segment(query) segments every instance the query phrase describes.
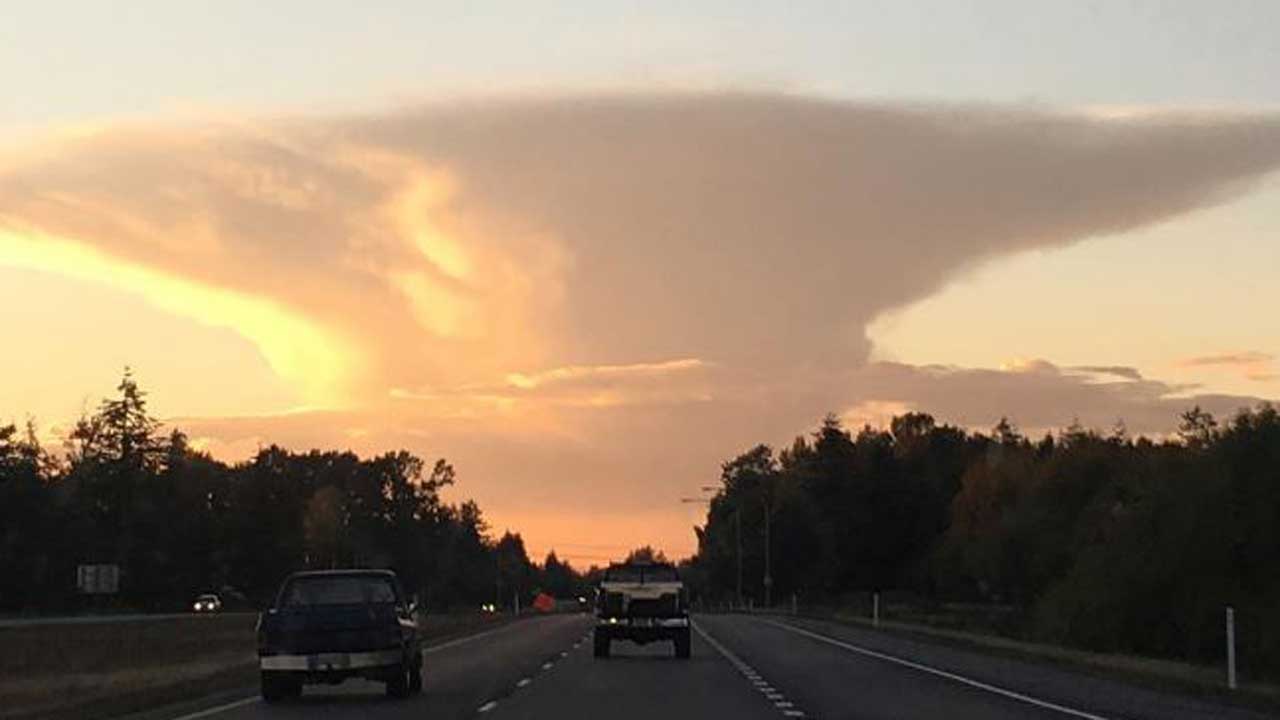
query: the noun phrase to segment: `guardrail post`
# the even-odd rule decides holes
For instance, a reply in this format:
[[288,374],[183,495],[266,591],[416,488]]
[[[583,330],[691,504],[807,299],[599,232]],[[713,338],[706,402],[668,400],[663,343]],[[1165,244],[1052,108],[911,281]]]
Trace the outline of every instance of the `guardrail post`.
[[1233,690],[1237,689],[1236,663],[1235,644],[1234,611],[1233,607],[1227,605],[1225,613],[1227,656],[1227,677],[1229,689]]

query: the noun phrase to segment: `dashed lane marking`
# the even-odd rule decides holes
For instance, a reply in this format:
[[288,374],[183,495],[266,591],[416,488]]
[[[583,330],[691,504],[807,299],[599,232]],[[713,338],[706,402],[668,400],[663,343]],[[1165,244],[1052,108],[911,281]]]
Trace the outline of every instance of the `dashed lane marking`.
[[528,686],[532,682],[530,678],[526,677],[521,679],[517,683],[517,687],[522,688]]
[[544,662],[541,667],[542,670],[548,670],[553,666],[553,662],[547,661],[549,662]]
[[762,620],[764,623],[858,654],[878,659],[958,682],[974,688],[1040,707],[1087,720],[1107,720],[1101,716],[1040,699],[916,662],[873,650],[861,647],[791,625],[770,620]]
[[496,708],[498,704],[497,701],[489,701],[479,707],[477,711],[479,713],[486,713]]
[[758,690],[786,717],[807,717],[804,712],[795,708],[794,703],[787,701],[782,693],[774,688],[766,681],[749,665],[713,638],[697,623],[691,623],[694,630],[714,649],[724,657]]

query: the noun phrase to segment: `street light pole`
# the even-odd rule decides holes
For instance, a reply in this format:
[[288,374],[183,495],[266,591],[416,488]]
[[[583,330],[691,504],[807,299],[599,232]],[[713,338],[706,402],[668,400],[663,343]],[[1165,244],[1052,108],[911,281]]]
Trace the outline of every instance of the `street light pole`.
[[[740,609],[743,605],[743,559],[742,538],[741,507],[735,502],[734,512],[736,557],[736,604]],[[711,498],[686,498],[679,499],[683,503],[690,503],[711,504]],[[768,557],[767,546],[768,528],[766,523],[766,586],[771,585],[771,579],[768,574]],[[700,489],[705,492],[714,491],[718,489],[711,486],[705,486]],[[766,591],[766,600],[769,596],[768,589]]]

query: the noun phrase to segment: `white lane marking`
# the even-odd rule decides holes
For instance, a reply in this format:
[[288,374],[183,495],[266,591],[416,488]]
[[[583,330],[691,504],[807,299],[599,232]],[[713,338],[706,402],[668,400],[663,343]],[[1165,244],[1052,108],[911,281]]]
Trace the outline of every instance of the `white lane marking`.
[[258,702],[259,698],[255,696],[231,702],[211,708],[181,716],[172,720],[195,720],[217,714],[243,706]]
[[[256,696],[245,698],[170,719],[171,720],[195,720],[219,714],[260,701],[260,697]],[[462,637],[423,649],[423,654],[431,654],[489,636],[512,627],[515,623],[509,623],[496,628],[475,634]]]
[[486,713],[492,710],[497,707],[498,703],[495,701],[489,701],[484,704],[478,708],[477,713]]
[[930,666],[854,645],[817,633],[783,623],[769,620],[761,620],[766,624],[844,649],[848,651],[879,659],[948,679],[982,690],[1040,707],[1087,720],[1108,720],[1102,716],[1067,707],[936,668]]
[[550,669],[553,665],[553,663],[549,661],[548,662],[544,662],[541,667],[542,670],[546,670]]
[[424,654],[430,654],[438,652],[465,644],[475,640],[490,636],[514,627],[515,623],[509,623],[502,626],[472,635],[466,636],[422,649]]
[[568,654],[567,651],[563,651],[559,654],[561,658],[563,658],[567,657]]
[[526,677],[521,679],[517,683],[517,687],[522,688],[528,686],[531,682],[530,678]]
[[763,693],[770,702],[787,717],[806,717],[805,712],[795,709],[794,703],[786,700],[783,694],[775,689],[766,681],[758,675],[754,669],[739,658],[713,638],[697,624],[691,622],[691,626],[702,638],[731,663],[755,688]]

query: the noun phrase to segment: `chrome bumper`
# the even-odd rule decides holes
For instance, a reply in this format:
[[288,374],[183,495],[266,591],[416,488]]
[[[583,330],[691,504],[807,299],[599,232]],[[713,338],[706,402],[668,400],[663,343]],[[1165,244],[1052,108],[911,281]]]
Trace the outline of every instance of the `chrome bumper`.
[[308,671],[315,672],[352,670],[388,666],[400,663],[402,659],[402,651],[398,648],[387,650],[345,653],[325,653],[306,655],[273,655],[260,657],[260,666],[261,670],[282,671]]
[[603,627],[661,628],[676,628],[689,627],[689,621],[687,617],[660,618],[623,618],[597,618],[597,625]]

